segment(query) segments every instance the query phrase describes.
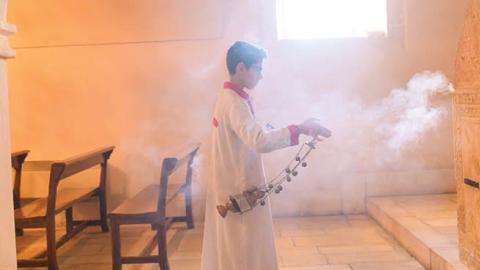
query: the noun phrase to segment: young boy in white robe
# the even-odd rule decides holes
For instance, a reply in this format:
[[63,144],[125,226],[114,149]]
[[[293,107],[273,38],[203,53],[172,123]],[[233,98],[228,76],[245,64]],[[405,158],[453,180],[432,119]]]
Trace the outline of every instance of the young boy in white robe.
[[232,213],[223,218],[216,211],[216,205],[225,204],[230,195],[239,194],[252,187],[257,187],[265,184],[265,178],[262,161],[261,154],[290,146],[297,145],[300,134],[316,136],[322,128],[315,120],[308,120],[298,125],[291,125],[281,129],[266,130],[256,122],[254,109],[250,101],[249,95],[245,89],[253,90],[262,77],[262,63],[267,54],[264,50],[246,42],[238,41],[231,46],[227,53],[227,64],[230,80],[224,83],[224,89],[220,93],[216,103],[213,120],[211,163],[211,178],[207,185],[207,196],[201,270],[278,270],[275,248],[271,209],[269,202],[263,207],[259,206],[250,211],[243,214]]

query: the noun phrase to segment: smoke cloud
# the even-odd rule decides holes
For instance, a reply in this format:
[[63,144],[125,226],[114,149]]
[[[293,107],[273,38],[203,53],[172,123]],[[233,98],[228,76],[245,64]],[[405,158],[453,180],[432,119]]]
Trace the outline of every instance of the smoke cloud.
[[425,133],[436,128],[441,121],[447,114],[447,110],[444,104],[433,102],[440,96],[445,96],[453,92],[453,87],[445,75],[440,72],[425,71],[416,74],[408,81],[405,87],[396,88],[378,102],[369,105],[352,91],[323,91],[319,93],[298,82],[294,91],[278,91],[273,98],[270,93],[256,92],[256,98],[259,103],[265,102],[269,105],[260,104],[257,108],[269,107],[259,111],[260,120],[269,121],[274,127],[281,127],[292,123],[299,123],[310,116],[320,119],[324,125],[333,131],[333,136],[321,144],[322,157],[330,157],[322,160],[323,166],[334,171],[354,171],[377,170],[388,166],[401,160],[404,152],[416,146]]
[[373,120],[378,123],[375,129],[376,135],[384,138],[384,142],[389,150],[400,151],[405,148],[408,144],[415,142],[426,131],[433,128],[438,124],[440,119],[446,115],[446,109],[442,107],[436,107],[431,104],[431,98],[438,94],[447,94],[453,92],[453,86],[442,72],[434,72],[427,71],[417,74],[408,82],[406,88],[399,88],[392,91],[389,96],[383,99],[379,106],[375,106],[371,108],[378,118]]

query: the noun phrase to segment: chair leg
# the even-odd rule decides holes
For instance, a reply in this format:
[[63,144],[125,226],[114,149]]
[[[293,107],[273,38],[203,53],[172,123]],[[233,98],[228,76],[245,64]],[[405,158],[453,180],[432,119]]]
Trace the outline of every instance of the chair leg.
[[47,253],[46,253],[48,264],[48,270],[58,270],[58,266],[56,254],[56,247],[55,226],[55,217],[54,215],[52,216],[47,216],[46,228],[47,240]]
[[100,217],[100,221],[102,232],[108,232],[109,230],[107,216],[107,210],[106,195],[104,191],[101,191],[99,194],[99,205]]
[[171,269],[169,267],[167,253],[166,229],[164,223],[160,223],[157,227],[157,235],[158,247],[159,265],[161,270],[167,270]]
[[192,189],[191,185],[186,189],[185,193],[185,197],[186,215],[186,220],[188,229],[193,229],[194,227],[193,217],[192,202],[192,193],[191,189]]
[[120,270],[122,269],[121,258],[121,245],[120,226],[117,222],[111,221],[111,234],[112,254],[112,270]]

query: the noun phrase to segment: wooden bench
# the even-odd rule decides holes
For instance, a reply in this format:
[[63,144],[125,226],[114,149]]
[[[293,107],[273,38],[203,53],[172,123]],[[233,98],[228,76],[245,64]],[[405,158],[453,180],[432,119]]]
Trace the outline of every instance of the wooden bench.
[[25,160],[29,152],[28,150],[22,150],[24,151],[19,151],[11,153],[11,165],[12,167],[15,171],[14,178],[13,193],[14,207],[15,209],[19,208],[21,203],[20,198],[21,200],[20,191],[21,179],[22,167]]
[[[100,149],[64,160],[51,163],[48,193],[47,198],[40,198],[21,206],[15,210],[15,225],[16,229],[32,228],[46,228],[46,234],[47,250],[39,252],[30,259],[21,259],[17,261],[18,267],[48,267],[49,270],[58,270],[56,254],[56,250],[73,237],[88,226],[100,225],[103,232],[108,232],[106,200],[106,188],[107,162],[114,148],[113,146]],[[97,187],[87,188],[74,188],[58,189],[59,183],[64,179],[98,165],[101,167],[99,183]],[[88,200],[95,196],[99,198],[99,204],[100,220],[87,220],[77,221],[73,219],[73,207],[76,203]],[[56,231],[55,221],[56,215],[65,211],[66,223],[66,234],[61,237],[56,242],[55,229]]]
[[[22,170],[23,164],[29,152],[29,150],[24,150],[20,151],[14,152],[11,155],[11,165],[12,167],[15,171],[14,176],[13,191],[13,195],[14,209],[16,209],[20,207],[21,203],[21,180]],[[16,235],[19,236],[23,235],[23,230],[21,229],[16,229]]]
[[[194,227],[193,221],[191,187],[192,179],[192,162],[201,144],[194,144],[175,157],[170,157],[163,159],[160,181],[159,185],[149,185],[132,198],[126,200],[122,204],[109,214],[111,228],[113,269],[118,270],[122,269],[122,264],[158,263],[161,270],[168,270],[169,266],[167,256],[167,249],[166,232],[173,223],[180,222],[186,222],[188,228],[190,229]],[[140,256],[121,256],[121,247],[120,226],[128,224],[150,224],[152,229],[156,231],[155,237],[145,245],[145,249],[141,252]],[[180,193],[184,193],[186,212],[185,216],[166,216],[166,206]],[[186,175],[184,184],[176,185],[169,184],[169,177],[177,170],[186,164]],[[156,245],[158,246],[158,255],[148,255]]]

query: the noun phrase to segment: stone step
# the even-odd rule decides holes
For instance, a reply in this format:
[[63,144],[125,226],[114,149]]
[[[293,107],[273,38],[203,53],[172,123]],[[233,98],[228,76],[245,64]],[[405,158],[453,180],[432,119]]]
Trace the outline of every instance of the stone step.
[[460,261],[458,253],[457,208],[455,194],[442,194],[440,195],[403,196],[381,197],[375,197],[367,199],[367,210],[369,215],[375,220],[390,234],[413,256],[427,269],[436,270],[468,270]]

